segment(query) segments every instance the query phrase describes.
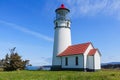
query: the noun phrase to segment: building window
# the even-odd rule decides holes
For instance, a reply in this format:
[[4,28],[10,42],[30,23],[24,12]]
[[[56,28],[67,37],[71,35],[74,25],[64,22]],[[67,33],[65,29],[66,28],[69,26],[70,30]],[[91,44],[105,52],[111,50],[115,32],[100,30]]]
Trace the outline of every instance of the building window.
[[65,57],[65,64],[67,67],[68,63],[68,59],[69,58]]
[[78,65],[78,57],[76,57],[75,60],[75,64]]

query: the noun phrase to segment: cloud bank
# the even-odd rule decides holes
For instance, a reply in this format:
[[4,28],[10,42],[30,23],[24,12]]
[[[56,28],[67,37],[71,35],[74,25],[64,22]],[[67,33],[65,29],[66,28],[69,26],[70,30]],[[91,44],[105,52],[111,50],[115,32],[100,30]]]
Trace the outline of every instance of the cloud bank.
[[28,29],[21,26],[17,25],[13,23],[8,22],[0,20],[0,23],[4,24],[10,27],[25,33],[29,34],[38,38],[43,39],[50,42],[53,42],[53,38],[51,38],[47,36],[42,34]]
[[[66,0],[62,2],[64,3],[71,9],[71,16],[77,16],[75,17],[84,16],[94,16],[100,14],[107,16],[111,16],[116,18],[119,19],[120,19],[120,0]],[[57,1],[61,2],[60,0]]]

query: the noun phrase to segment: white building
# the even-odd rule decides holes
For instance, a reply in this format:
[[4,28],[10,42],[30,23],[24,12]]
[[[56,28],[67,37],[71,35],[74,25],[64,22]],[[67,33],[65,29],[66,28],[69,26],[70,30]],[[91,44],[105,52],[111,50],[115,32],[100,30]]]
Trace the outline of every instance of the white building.
[[54,44],[53,53],[53,55],[52,68],[50,69],[55,70],[67,69],[70,70],[68,69],[79,70],[97,70],[101,69],[101,63],[100,61],[101,55],[98,49],[94,48],[91,42],[83,43],[81,44],[71,45],[71,34],[70,25],[71,23],[69,18],[68,15],[70,11],[69,9],[65,8],[65,7],[62,3],[61,7],[55,10],[56,14],[56,18],[54,22],[55,26]]

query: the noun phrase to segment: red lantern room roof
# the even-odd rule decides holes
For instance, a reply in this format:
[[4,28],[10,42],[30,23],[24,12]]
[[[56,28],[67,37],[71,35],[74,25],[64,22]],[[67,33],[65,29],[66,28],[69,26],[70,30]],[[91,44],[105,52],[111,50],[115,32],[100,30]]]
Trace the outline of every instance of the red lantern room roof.
[[65,8],[64,4],[61,4],[60,8]]
[[71,11],[65,7],[64,4],[60,4],[62,5],[54,11],[57,12],[59,10],[67,10],[69,12]]

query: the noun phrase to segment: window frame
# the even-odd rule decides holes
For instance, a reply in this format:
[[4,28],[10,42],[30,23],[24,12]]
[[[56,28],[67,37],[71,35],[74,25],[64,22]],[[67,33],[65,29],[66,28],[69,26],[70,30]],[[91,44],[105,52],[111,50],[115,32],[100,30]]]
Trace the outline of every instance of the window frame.
[[78,66],[79,64],[79,59],[77,55],[75,58],[75,65]]
[[65,66],[68,66],[68,57],[65,57]]

